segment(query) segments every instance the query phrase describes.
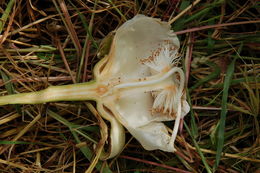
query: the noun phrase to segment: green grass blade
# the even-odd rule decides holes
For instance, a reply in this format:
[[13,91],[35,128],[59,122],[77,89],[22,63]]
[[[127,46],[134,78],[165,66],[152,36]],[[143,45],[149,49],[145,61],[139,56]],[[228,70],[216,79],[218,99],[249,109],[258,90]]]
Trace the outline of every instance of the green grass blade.
[[[91,41],[93,45],[97,50],[98,48],[99,47],[97,43],[93,37],[91,29],[87,23],[87,19],[86,18],[79,10],[72,2],[73,1],[69,0],[69,2],[74,8],[77,12],[82,22],[83,26],[87,33],[89,38]],[[94,13],[93,14],[94,16]]]
[[0,22],[0,35],[2,33],[4,26],[10,13],[12,8],[15,1],[16,0],[10,0],[4,12],[1,17]]
[[[250,77],[246,78],[248,79],[242,78],[235,79],[230,81],[230,85],[235,85],[239,84],[243,82],[248,82],[246,81],[251,82],[256,82],[254,81],[259,82],[260,82],[260,78]],[[210,87],[214,88],[223,88],[224,87],[224,83],[219,83],[221,84],[217,84]]]
[[127,18],[125,16],[117,7],[112,1],[113,0],[108,0],[108,1],[115,9],[118,13],[123,19],[125,21],[127,21]]
[[[1,70],[0,69],[0,73],[3,80],[6,84],[5,83],[5,87],[9,95],[15,94],[13,85],[12,84],[10,81],[10,78]],[[17,112],[21,114],[21,106],[19,105],[14,105],[14,106],[17,111]]]
[[6,84],[5,83],[5,87],[9,95],[14,94],[14,89],[12,84],[9,80],[11,79],[1,70],[0,69],[0,73],[3,80]]
[[[185,26],[184,23],[185,25],[185,20],[187,19],[187,15],[185,16],[184,16],[175,21],[173,25],[172,26],[174,31],[178,31],[182,30]],[[180,7],[180,11],[184,10],[186,8],[190,5],[190,0],[182,0],[179,9]]]
[[11,145],[24,144],[36,144],[32,142],[20,141],[0,141],[0,144],[3,145]]
[[72,131],[76,132],[84,137],[94,143],[98,143],[95,140],[85,134],[85,133],[78,129],[80,126],[70,122],[63,118],[61,116],[54,112],[48,109],[47,112],[49,115],[69,128]]
[[192,133],[189,128],[185,121],[184,120],[184,125],[187,131],[191,137],[192,140],[197,151],[200,156],[203,163],[207,172],[210,173],[212,172],[210,166],[208,164],[207,160],[200,149],[199,145],[198,144],[192,134]]
[[[191,134],[194,139],[198,136],[198,129],[195,119],[195,115],[191,106],[190,112],[191,116],[191,131],[192,129]],[[189,91],[185,93],[187,93],[187,100],[190,106],[191,105],[192,105],[190,95],[189,93],[190,93]]]
[[189,88],[190,93],[191,92],[198,87],[207,82],[219,76],[221,71],[220,69],[215,63],[211,62],[207,62],[208,65],[213,69],[215,69],[215,71],[214,71],[204,78],[195,83],[192,87]]
[[215,163],[213,167],[213,171],[215,171],[217,168],[219,164],[221,157],[221,156],[223,149],[224,144],[225,128],[225,124],[227,112],[227,104],[229,89],[234,71],[236,59],[237,58],[233,59],[231,63],[228,67],[224,83],[222,99],[221,112],[221,116],[219,122],[219,126],[217,132],[217,150]]
[[84,44],[81,57],[80,60],[78,68],[79,69],[76,77],[76,81],[77,83],[80,82],[81,77],[82,73],[82,68],[83,70],[84,63],[86,52],[87,47],[88,43],[88,39],[86,37]]

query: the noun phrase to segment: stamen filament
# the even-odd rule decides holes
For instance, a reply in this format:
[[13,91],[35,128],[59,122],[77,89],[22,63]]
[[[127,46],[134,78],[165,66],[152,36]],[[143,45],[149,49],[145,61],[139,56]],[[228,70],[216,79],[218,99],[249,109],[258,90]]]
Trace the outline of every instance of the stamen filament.
[[173,145],[174,146],[175,139],[176,139],[180,123],[181,115],[181,103],[179,103],[178,107],[175,121],[174,126],[171,137],[170,145]]

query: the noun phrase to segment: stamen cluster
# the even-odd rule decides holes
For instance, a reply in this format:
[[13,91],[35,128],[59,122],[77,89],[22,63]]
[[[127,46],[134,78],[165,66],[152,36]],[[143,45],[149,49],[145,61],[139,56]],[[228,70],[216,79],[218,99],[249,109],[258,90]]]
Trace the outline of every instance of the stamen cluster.
[[178,50],[175,46],[171,46],[168,44],[161,47],[159,49],[152,53],[152,55],[145,59],[143,59],[143,63],[148,66],[152,69],[156,71],[158,73],[162,72],[166,72],[172,68],[172,67],[177,66],[178,62],[179,62],[180,56],[178,56]]
[[[179,76],[176,76],[176,72],[171,78],[169,84],[162,89],[151,92],[154,98],[153,109],[154,112],[160,112],[171,116],[175,116],[177,109],[177,107],[180,102],[181,96],[180,85]],[[180,57],[179,55],[178,57],[178,49],[174,47],[170,47],[170,46],[171,45],[167,44],[165,46],[160,48],[148,58],[143,60],[144,64],[151,68],[151,73],[154,74],[164,73],[167,72],[173,68],[179,68],[177,67]]]

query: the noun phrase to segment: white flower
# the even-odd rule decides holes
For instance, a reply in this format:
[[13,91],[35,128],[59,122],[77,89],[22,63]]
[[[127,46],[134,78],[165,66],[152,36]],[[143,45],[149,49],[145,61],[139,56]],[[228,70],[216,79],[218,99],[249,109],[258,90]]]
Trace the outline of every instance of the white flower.
[[[189,106],[186,101],[184,89],[184,75],[182,69],[178,67],[179,58],[178,54],[179,42],[176,36],[170,29],[170,25],[157,19],[152,18],[141,15],[137,16],[123,24],[116,32],[111,47],[109,54],[100,61],[94,68],[94,81],[86,83],[63,86],[54,86],[42,91],[31,93],[26,93],[8,96],[0,97],[0,105],[9,104],[32,104],[63,100],[67,101],[86,100],[93,100],[97,102],[97,109],[102,117],[110,121],[111,126],[110,135],[111,146],[108,158],[114,157],[122,150],[125,140],[122,125],[140,142],[145,149],[150,150],[160,149],[164,151],[175,152],[174,143],[178,130],[180,119],[186,115],[189,110]],[[175,120],[173,131],[171,135],[163,122]]]

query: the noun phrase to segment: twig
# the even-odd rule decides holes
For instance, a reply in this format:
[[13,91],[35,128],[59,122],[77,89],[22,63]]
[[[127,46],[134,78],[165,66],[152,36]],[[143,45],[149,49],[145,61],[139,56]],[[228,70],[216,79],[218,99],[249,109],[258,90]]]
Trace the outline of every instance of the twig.
[[212,25],[198,27],[184,30],[175,32],[173,32],[177,35],[183,34],[187,33],[194,32],[202,30],[210,29],[214,28],[218,28],[228,26],[238,25],[249,24],[256,23],[260,23],[260,20],[255,20],[253,21],[249,21],[237,22],[227,23]]
[[185,9],[175,17],[168,22],[170,24],[171,24],[181,17],[182,16],[193,7],[198,4],[201,0],[197,0],[194,2]]

